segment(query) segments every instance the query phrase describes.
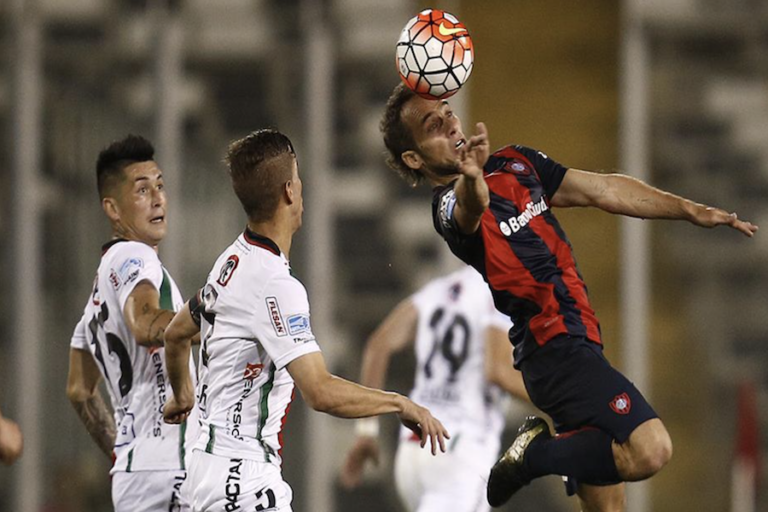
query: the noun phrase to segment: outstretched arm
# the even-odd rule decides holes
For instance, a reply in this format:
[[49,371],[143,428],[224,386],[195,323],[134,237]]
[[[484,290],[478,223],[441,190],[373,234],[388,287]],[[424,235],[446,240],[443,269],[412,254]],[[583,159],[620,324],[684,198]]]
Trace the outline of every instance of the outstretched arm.
[[709,228],[724,225],[731,227],[750,237],[759,229],[756,225],[738,219],[736,214],[721,209],[700,204],[651,186],[635,178],[619,174],[602,174],[573,169],[569,169],[557,191],[551,199],[551,205],[561,207],[584,206],[593,206],[611,213],[646,219],[669,219],[686,220],[696,225]]
[[189,370],[189,362],[191,347],[194,338],[199,339],[200,328],[191,315],[189,302],[188,301],[173,318],[164,333],[166,365],[169,379],[174,394],[166,403],[163,410],[163,415],[166,423],[180,424],[187,418],[195,403],[194,388]]
[[495,384],[512,396],[530,402],[528,394],[523,382],[522,374],[513,367],[513,360],[512,347],[506,330],[491,326],[486,330],[485,356],[484,365],[487,380]]
[[[406,299],[395,307],[368,339],[364,352],[360,383],[375,388],[383,388],[391,356],[407,347],[414,339],[418,315],[417,310],[410,299]],[[366,418],[358,421],[356,430],[357,436],[355,443],[348,453],[340,473],[341,483],[348,488],[353,488],[359,485],[367,461],[371,460],[377,466],[379,461],[378,424],[376,418]]]
[[476,128],[476,135],[472,136],[460,150],[459,159],[459,170],[461,174],[454,188],[457,202],[454,211],[455,220],[463,234],[472,234],[476,232],[480,225],[482,215],[490,204],[489,190],[483,175],[483,167],[488,159],[490,153],[487,129],[483,123],[477,123]]
[[422,448],[430,439],[432,454],[436,453],[438,447],[445,453],[445,439],[450,438],[442,424],[425,408],[398,394],[365,387],[328,373],[322,353],[316,352],[298,357],[290,362],[287,367],[305,401],[312,409],[342,418],[359,418],[391,413],[396,413],[404,425],[420,435]]
[[116,435],[116,429],[113,416],[109,411],[97,386],[102,378],[90,351],[71,348],[68,380],[67,387],[67,396],[87,430],[103,453],[111,459]]

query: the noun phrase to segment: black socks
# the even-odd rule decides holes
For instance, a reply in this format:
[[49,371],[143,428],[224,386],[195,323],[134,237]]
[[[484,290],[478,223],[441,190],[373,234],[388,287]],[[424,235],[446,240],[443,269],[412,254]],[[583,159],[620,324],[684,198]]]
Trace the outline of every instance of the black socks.
[[621,482],[614,459],[612,449],[612,436],[598,429],[588,428],[551,439],[535,441],[528,447],[525,453],[523,464],[527,474],[531,479],[547,475],[554,474],[572,477],[581,482],[596,485],[608,485]]

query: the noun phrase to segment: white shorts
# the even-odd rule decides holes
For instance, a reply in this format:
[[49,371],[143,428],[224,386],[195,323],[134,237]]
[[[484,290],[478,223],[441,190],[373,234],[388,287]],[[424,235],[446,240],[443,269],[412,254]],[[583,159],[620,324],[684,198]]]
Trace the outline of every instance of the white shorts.
[[181,489],[186,477],[186,471],[182,470],[164,471],[115,472],[112,476],[112,499],[115,512],[186,512],[190,511],[188,503],[181,495]]
[[243,459],[232,459],[207,453],[201,450],[194,449],[189,460],[188,479],[182,491],[190,502],[194,512],[228,512],[239,511],[292,512],[291,505],[293,495],[291,487],[283,480],[280,468],[272,464]]
[[481,441],[471,439],[467,436],[456,435],[449,443],[446,453],[431,454],[428,444],[423,450],[417,441],[401,438],[395,460],[395,483],[399,495],[409,512],[486,512],[490,510],[486,497],[486,488],[489,472],[498,455],[499,441]]

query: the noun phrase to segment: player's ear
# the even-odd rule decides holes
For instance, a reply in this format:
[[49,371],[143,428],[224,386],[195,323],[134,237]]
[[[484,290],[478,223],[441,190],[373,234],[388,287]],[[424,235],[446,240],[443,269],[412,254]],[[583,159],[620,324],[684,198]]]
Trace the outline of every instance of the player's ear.
[[417,152],[413,150],[407,150],[401,154],[401,160],[410,168],[414,170],[420,170],[423,164],[423,160]]
[[289,205],[293,204],[296,198],[295,196],[296,192],[294,186],[293,180],[291,179],[284,184],[284,190],[283,192],[285,196],[286,200]]
[[107,216],[112,222],[116,222],[120,220],[120,213],[119,206],[115,198],[107,197],[102,200],[102,207],[104,211]]

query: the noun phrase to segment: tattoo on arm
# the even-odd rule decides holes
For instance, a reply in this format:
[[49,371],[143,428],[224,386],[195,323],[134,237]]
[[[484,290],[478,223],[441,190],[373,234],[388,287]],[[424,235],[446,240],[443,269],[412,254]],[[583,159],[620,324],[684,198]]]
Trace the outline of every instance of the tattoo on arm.
[[[173,318],[173,312],[166,310],[159,310],[155,315],[148,327],[147,333],[147,337],[150,346],[155,346],[162,347],[164,344],[164,332],[171,319]],[[160,322],[153,333],[153,329],[161,318],[162,317],[166,317],[164,322]]]
[[77,413],[86,427],[87,430],[102,451],[111,459],[115,441],[116,433],[116,429],[113,416],[109,411],[100,393],[96,392],[93,396],[82,402],[74,402],[73,405]]

